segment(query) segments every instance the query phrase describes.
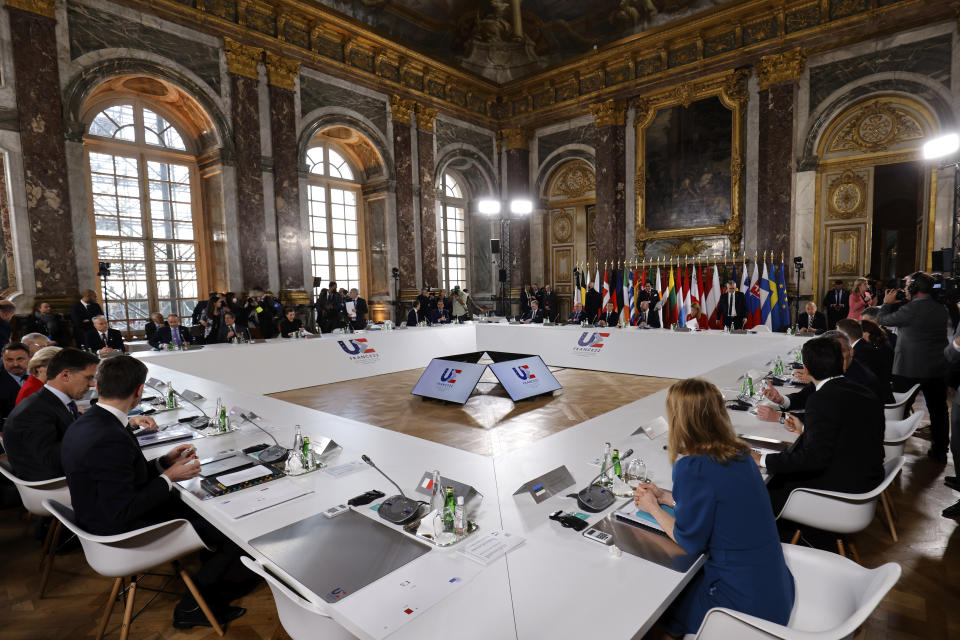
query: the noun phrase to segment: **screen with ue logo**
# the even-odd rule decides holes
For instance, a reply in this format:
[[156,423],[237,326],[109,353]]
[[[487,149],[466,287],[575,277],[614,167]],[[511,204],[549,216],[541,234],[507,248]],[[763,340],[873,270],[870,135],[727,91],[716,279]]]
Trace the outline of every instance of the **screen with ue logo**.
[[411,394],[462,404],[466,402],[486,369],[486,365],[460,361],[437,359],[433,359],[427,366],[414,388]]
[[488,366],[497,378],[512,400],[516,401],[534,396],[551,392],[562,387],[539,356],[526,356],[518,359],[502,361]]

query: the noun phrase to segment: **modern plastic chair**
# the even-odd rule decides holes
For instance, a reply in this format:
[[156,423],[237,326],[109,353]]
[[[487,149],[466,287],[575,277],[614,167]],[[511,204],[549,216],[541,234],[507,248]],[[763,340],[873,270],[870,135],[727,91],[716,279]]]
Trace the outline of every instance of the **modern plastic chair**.
[[901,566],[895,563],[887,563],[875,569],[866,569],[847,559],[825,551],[785,544],[783,548],[786,562],[794,577],[796,591],[794,607],[786,627],[762,619],[725,608],[714,608],[708,611],[696,635],[686,635],[687,640],[767,640],[774,638],[789,640],[831,640],[852,639],[855,631],[875,609],[901,576]]
[[902,420],[886,420],[884,442],[885,456],[885,460],[889,460],[903,455],[906,441],[914,434],[921,419],[924,415],[919,412],[915,412],[908,417]]
[[[884,463],[885,477],[879,485],[869,492],[856,494],[809,488],[798,488],[791,491],[786,503],[777,518],[787,519],[800,525],[805,525],[838,534],[837,543],[838,552],[845,557],[844,546],[842,536],[853,534],[865,529],[875,517],[877,503],[882,492],[887,488],[904,464],[904,457],[900,456]],[[848,545],[855,561],[859,562],[859,556],[854,545],[848,539]],[[800,532],[799,528],[791,541],[794,545],[799,540]],[[892,523],[892,518],[887,510],[888,522]]]
[[95,535],[87,532],[76,524],[74,511],[56,500],[43,500],[44,507],[79,538],[88,563],[97,573],[115,579],[96,638],[100,640],[103,636],[124,578],[130,577],[130,587],[125,593],[126,604],[121,629],[121,640],[127,640],[131,621],[138,577],[149,569],[170,562],[183,581],[217,634],[223,636],[224,632],[190,577],[179,564],[178,559],[190,553],[207,548],[189,522],[183,519],[172,520],[121,534],[106,536]]
[[887,420],[899,420],[903,419],[907,408],[920,387],[919,383],[915,385],[905,392],[893,392],[894,402],[885,405],[885,416]]
[[356,638],[333,620],[323,605],[306,600],[268,571],[258,562],[244,555],[240,560],[249,570],[263,578],[269,586],[273,595],[281,624],[293,640],[313,640],[319,638],[326,640],[350,640]]
[[[70,496],[65,477],[61,477],[42,481],[25,481],[17,477],[4,464],[0,464],[0,473],[14,484],[26,509],[32,514],[39,517],[51,517],[52,515],[43,505],[44,499],[50,498],[70,506]],[[46,586],[53,567],[56,551],[62,530],[62,524],[57,520],[48,527],[41,553],[39,568],[43,570],[38,598],[43,598]]]

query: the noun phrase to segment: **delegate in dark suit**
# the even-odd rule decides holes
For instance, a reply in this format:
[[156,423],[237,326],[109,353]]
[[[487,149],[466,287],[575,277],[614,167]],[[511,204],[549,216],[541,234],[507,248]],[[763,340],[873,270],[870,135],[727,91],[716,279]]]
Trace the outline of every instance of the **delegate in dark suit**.
[[800,313],[797,317],[797,328],[801,330],[804,329],[812,329],[818,334],[825,332],[827,329],[827,321],[825,316],[821,311],[816,311],[812,316],[807,314],[806,312]]
[[567,320],[567,324],[579,324],[583,321],[587,319],[586,312],[582,310],[573,310]]
[[842,289],[835,288],[827,293],[823,300],[823,307],[827,312],[827,318],[829,329],[835,328],[838,321],[847,317],[849,310],[849,292]]
[[10,373],[0,366],[0,430],[3,429],[5,420],[13,410],[16,405],[16,399],[20,391],[23,382],[27,377],[25,373],[19,384]]
[[217,338],[217,343],[226,343],[231,342],[234,338],[243,339],[249,339],[249,332],[246,327],[243,327],[235,323],[232,326],[222,322],[218,329]]
[[587,289],[586,298],[584,305],[584,312],[588,320],[592,322],[598,317],[602,304],[602,297],[600,293],[592,289]]
[[615,311],[605,311],[601,313],[599,318],[597,322],[604,322],[606,326],[611,327],[615,327],[619,324],[620,314]]
[[426,319],[416,308],[411,308],[407,314],[406,323],[408,327],[418,326],[417,325]]
[[[880,398],[879,394],[882,390],[879,381],[871,371],[855,360],[853,360],[844,372],[843,376],[847,381],[860,386],[872,393],[875,402]],[[801,387],[798,391],[786,396],[787,401],[784,406],[789,409],[798,411],[806,408],[807,401],[815,391],[815,385],[811,382]]]
[[732,293],[724,290],[718,303],[719,307],[723,326],[733,329],[742,329],[747,316],[747,308],[745,296],[742,292],[736,291]]
[[61,461],[61,443],[69,426],[75,421],[74,416],[62,401],[45,386],[21,402],[11,413],[4,426],[4,443],[14,474],[25,481],[38,481],[64,476]]
[[543,310],[538,308],[536,309],[531,308],[522,319],[523,322],[528,322],[532,324],[536,323],[539,324],[543,323],[544,319],[544,314]]
[[71,322],[73,327],[75,339],[80,346],[87,331],[92,328],[92,319],[97,316],[103,315],[102,308],[97,302],[93,301],[86,305],[81,300],[72,305],[70,311]]
[[558,313],[558,308],[557,297],[555,293],[551,291],[544,291],[541,296],[542,300],[541,308],[543,309],[545,319],[552,322],[556,320]]
[[906,391],[914,384],[919,383],[930,415],[932,443],[929,452],[930,457],[946,459],[949,437],[948,433],[945,377],[947,368],[944,352],[948,345],[946,332],[948,316],[946,309],[929,295],[918,293],[913,295],[911,300],[898,308],[892,304],[883,304],[878,317],[881,325],[898,328],[893,368],[893,389],[899,392]]
[[119,330],[113,329],[107,329],[106,334],[107,339],[105,342],[99,331],[92,329],[87,331],[83,342],[83,346],[96,352],[105,347],[109,347],[118,351],[126,352],[126,348],[123,341],[122,335]]
[[[160,348],[160,345],[178,344],[175,340],[174,335],[174,330],[168,326],[158,328],[154,338],[148,342],[155,348]],[[186,345],[192,344],[192,338],[189,329],[179,325],[176,329],[181,344]]]
[[653,306],[651,304],[651,308],[645,311],[641,309],[637,312],[638,316],[638,326],[641,326],[641,323],[646,323],[646,326],[653,328],[661,328],[660,318],[658,313],[653,310]]
[[445,308],[441,309],[438,308],[431,311],[429,320],[431,324],[443,324],[448,323],[451,321],[449,309]]
[[768,485],[775,514],[779,513],[793,488],[804,487],[854,493],[866,492],[876,487],[884,477],[883,460],[884,456],[883,441],[885,425],[883,409],[871,392],[843,377],[825,381],[819,390],[812,393],[807,401],[803,432],[787,452],[766,456],[766,469],[773,477]]
[[[367,303],[362,297],[353,298],[355,313],[355,317],[349,320],[351,327],[355,330],[362,330],[366,328],[367,322],[366,317],[369,312]],[[347,304],[351,301],[348,297]]]
[[855,363],[860,365],[874,376],[876,380],[876,387],[875,391],[880,399],[886,404],[894,402],[891,386],[892,362],[892,351],[886,343],[875,346],[861,338],[853,346],[853,360],[851,367]]

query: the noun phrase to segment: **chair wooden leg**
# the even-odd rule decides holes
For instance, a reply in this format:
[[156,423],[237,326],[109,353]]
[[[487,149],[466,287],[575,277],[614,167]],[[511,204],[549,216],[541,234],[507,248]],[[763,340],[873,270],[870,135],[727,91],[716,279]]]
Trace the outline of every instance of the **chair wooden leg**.
[[130,585],[126,593],[126,604],[121,629],[120,640],[128,640],[129,630],[135,598],[137,581],[137,576],[133,576],[131,579]]
[[837,544],[838,552],[841,556],[846,557],[846,554],[844,550],[844,547],[842,539],[838,538],[837,539]]
[[885,493],[881,493],[881,504],[882,504],[885,516],[890,532],[892,538],[894,542],[898,542],[898,538],[893,518],[890,510],[889,503],[890,502]]
[[43,598],[45,590],[54,562],[57,546],[59,541],[62,528],[61,522],[58,519],[55,524],[55,530],[51,541],[51,545],[48,551],[48,558],[42,575],[39,594],[39,598]]
[[851,540],[847,540],[847,546],[849,549],[854,560],[858,564],[862,564],[857,550],[854,544]]
[[790,544],[794,544],[795,545],[799,541],[801,534],[801,533],[800,529],[797,529],[791,540]]
[[114,608],[118,593],[122,583],[122,578],[116,578],[112,587],[110,595],[105,607],[103,617],[97,634],[95,640],[102,640],[104,634],[110,617]]
[[50,522],[47,530],[42,548],[40,561],[38,567],[38,571],[42,569],[47,558],[56,524],[60,524],[58,519],[56,522]]
[[184,571],[178,562],[174,560],[173,565],[175,570],[179,575],[198,604],[217,635],[222,637],[224,632],[213,613],[202,596],[197,589],[194,583],[185,570]]

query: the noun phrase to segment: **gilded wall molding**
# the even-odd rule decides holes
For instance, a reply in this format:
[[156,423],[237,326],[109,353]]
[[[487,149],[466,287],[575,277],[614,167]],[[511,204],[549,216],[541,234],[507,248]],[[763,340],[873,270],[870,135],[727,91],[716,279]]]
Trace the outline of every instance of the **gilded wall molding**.
[[5,4],[8,8],[12,8],[39,15],[45,17],[55,19],[55,2],[52,0],[7,0]]
[[865,216],[868,197],[868,188],[866,180],[852,170],[847,170],[829,183],[827,198],[828,211],[827,220],[847,220]]
[[266,54],[266,65],[269,84],[278,87],[290,90],[294,90],[296,86],[296,78],[299,72],[300,62],[279,56],[268,51]]
[[[747,94],[746,81],[750,73],[742,68],[730,72],[706,77],[698,81],[687,83],[635,100],[636,158],[635,184],[637,205],[636,210],[635,242],[639,258],[643,257],[647,241],[655,239],[675,238],[684,239],[712,235],[728,236],[734,253],[739,249],[743,231],[744,121],[746,111]],[[646,130],[653,122],[659,110],[676,106],[689,106],[692,102],[716,96],[724,106],[731,110],[732,126],[732,138],[730,176],[730,195],[731,217],[721,225],[657,230],[649,230],[646,225]]]
[[391,95],[391,109],[392,119],[396,122],[410,125],[411,116],[414,112],[417,104],[412,100],[406,99],[396,95]]
[[624,126],[625,122],[626,106],[626,101],[610,99],[606,101],[590,105],[590,110],[595,122],[595,127],[614,126]]
[[249,46],[228,38],[224,38],[225,55],[229,72],[238,75],[257,80],[258,78],[258,65],[263,58],[264,50],[261,48]]
[[525,150],[529,150],[530,138],[530,134],[528,130],[524,128],[506,128],[500,130],[500,137],[503,146],[507,151],[516,149]]
[[794,83],[798,81],[804,69],[806,61],[806,54],[800,48],[789,52],[764,56],[760,60],[756,67],[759,91],[765,90],[774,85],[785,83]]
[[418,104],[416,108],[416,117],[418,129],[426,132],[433,133],[434,131],[435,121],[438,114],[438,109],[428,107]]

